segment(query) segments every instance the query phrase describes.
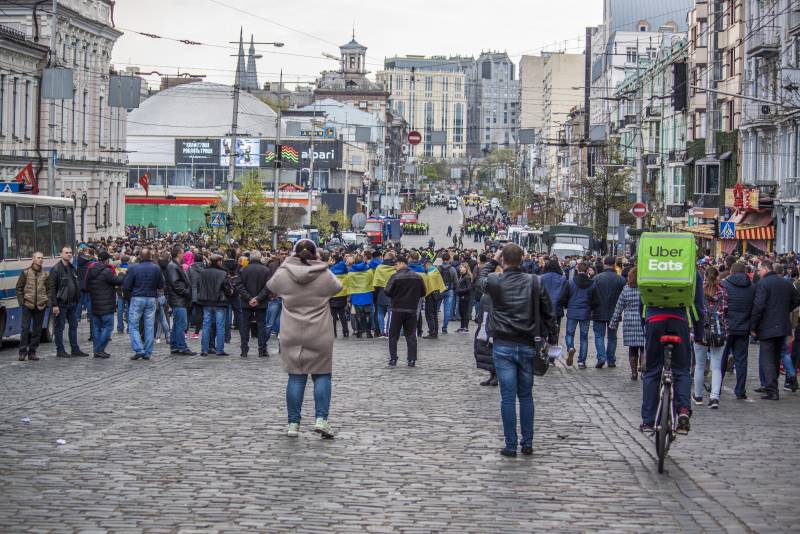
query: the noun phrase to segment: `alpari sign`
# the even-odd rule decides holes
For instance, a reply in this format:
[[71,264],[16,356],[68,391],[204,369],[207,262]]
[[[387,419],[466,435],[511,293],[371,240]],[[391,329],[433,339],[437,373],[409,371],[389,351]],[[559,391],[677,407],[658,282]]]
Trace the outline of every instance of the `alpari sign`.
[[[315,140],[314,145],[313,157],[315,170],[332,169],[342,169],[342,143],[338,140]],[[307,141],[292,141],[283,141],[280,146],[291,147],[299,156],[297,163],[284,157],[281,162],[282,168],[303,169],[310,167],[311,159],[311,143]],[[271,167],[275,165],[275,143],[262,141],[262,167]]]

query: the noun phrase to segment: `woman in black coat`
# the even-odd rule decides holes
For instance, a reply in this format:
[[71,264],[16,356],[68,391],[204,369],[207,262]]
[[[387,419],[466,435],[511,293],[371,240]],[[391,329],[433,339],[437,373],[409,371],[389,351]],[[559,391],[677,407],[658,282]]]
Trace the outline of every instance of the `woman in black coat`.
[[476,329],[474,343],[474,354],[477,368],[489,371],[490,375],[488,379],[480,383],[481,386],[498,386],[498,381],[494,364],[492,344],[487,332],[486,325],[488,314],[492,313],[492,303],[491,298],[487,295],[483,295],[480,301],[480,306],[481,312],[476,320],[478,325]]
[[458,281],[456,287],[456,293],[458,300],[460,319],[460,328],[456,331],[459,333],[468,333],[468,326],[471,313],[472,292],[474,287],[471,272],[467,263],[460,263],[458,270]]

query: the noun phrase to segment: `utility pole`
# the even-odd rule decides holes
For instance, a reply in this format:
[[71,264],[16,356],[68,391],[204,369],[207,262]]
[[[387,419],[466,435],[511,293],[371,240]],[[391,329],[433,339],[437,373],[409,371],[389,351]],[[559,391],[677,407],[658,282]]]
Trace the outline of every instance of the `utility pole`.
[[280,166],[281,156],[280,152],[281,134],[282,104],[282,70],[281,68],[279,82],[279,95],[278,110],[276,118],[276,141],[275,148],[276,152],[274,174],[273,222],[273,250],[277,250],[278,246],[278,226],[279,196],[280,174]]
[[306,224],[311,225],[311,216],[313,207],[312,202],[314,182],[315,145],[314,143],[317,124],[316,121],[316,103],[315,101],[311,124],[310,155],[309,173],[308,196],[308,208],[306,218]]
[[[48,123],[48,173],[47,196],[55,196],[56,176],[56,152],[54,135],[55,123],[55,100],[51,100],[49,104]],[[55,68],[57,55],[56,46],[58,0],[52,0],[52,6],[50,36],[50,52],[48,64],[49,68]]]
[[[642,94],[639,100],[641,104],[636,111],[637,133],[638,138],[636,150],[636,202],[641,203],[643,199],[643,184],[646,173],[644,167],[643,126],[642,120],[643,96],[643,86],[640,86]],[[643,217],[636,217],[636,229],[643,229]]]

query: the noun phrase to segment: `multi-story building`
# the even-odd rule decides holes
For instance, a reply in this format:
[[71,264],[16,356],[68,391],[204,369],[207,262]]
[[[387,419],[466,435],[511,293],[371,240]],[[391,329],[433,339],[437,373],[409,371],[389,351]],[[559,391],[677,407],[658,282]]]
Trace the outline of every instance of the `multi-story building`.
[[[15,63],[26,64],[30,70],[17,70],[4,60],[0,67],[0,99],[5,105],[0,128],[2,155],[14,154],[15,164],[32,162],[42,191],[48,191],[48,155],[55,155],[57,161],[53,194],[73,198],[76,203],[76,235],[81,239],[120,234],[124,231],[124,198],[127,175],[126,134],[127,111],[123,108],[111,107],[109,99],[110,59],[115,42],[123,34],[111,25],[112,0],[59,0],[57,15],[41,11],[41,3],[34,0],[21,0],[5,4],[0,14],[0,24],[16,32],[13,47],[17,49]],[[54,47],[48,66],[72,68],[74,93],[71,100],[43,100],[37,81],[47,63],[42,57],[43,51],[24,42],[50,43],[54,17],[56,21]],[[7,179],[14,170],[5,163],[2,170]],[[52,137],[55,154],[49,151],[48,142]],[[22,72],[34,73],[23,77]]]
[[749,244],[759,251],[771,249],[771,238],[775,237],[775,248],[780,252],[800,250],[800,141],[800,126],[797,121],[797,109],[800,104],[800,16],[796,0],[744,0],[744,51],[745,62],[740,133],[742,141],[742,183],[759,189],[762,210],[774,206],[774,212],[768,213],[763,211],[750,216],[750,220],[758,229]]
[[[520,130],[526,130],[527,138],[521,131],[520,136],[522,167],[523,176],[534,185],[543,183],[543,175],[539,164],[543,158],[541,151],[545,146],[535,141],[541,134],[544,125],[543,106],[542,96],[544,87],[544,56],[522,55],[519,65],[520,111],[519,122]],[[535,192],[542,194],[543,190]],[[539,172],[537,176],[533,171]]]
[[423,137],[421,145],[411,148],[410,156],[449,159],[464,159],[467,154],[467,114],[468,106],[465,73],[473,63],[473,58],[434,56],[406,56],[385,59],[384,70],[377,73],[377,80],[391,93],[389,104],[393,111],[406,119],[409,130],[419,131]]
[[519,124],[519,99],[520,95],[519,82],[515,76],[515,66],[506,52],[483,52],[466,72],[466,81],[468,106],[467,119],[468,128],[467,132],[468,155],[474,157],[484,156],[496,148],[515,146]]

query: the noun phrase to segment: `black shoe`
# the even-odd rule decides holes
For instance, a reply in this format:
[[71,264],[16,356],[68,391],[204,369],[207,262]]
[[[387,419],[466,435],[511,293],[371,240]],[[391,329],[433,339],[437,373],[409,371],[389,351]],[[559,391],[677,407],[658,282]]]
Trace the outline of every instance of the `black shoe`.
[[343,338],[345,338],[345,339],[349,338],[349,332],[344,332],[343,334]]
[[490,379],[490,381],[489,385],[492,386],[498,386],[499,382],[498,383],[498,378],[496,375]]
[[240,357],[245,358],[249,357],[248,356],[248,353],[244,352],[243,351],[240,355]]
[[524,455],[530,456],[533,454],[533,450],[532,447],[522,447],[521,449],[521,453]]
[[605,363],[606,362],[597,362],[596,366],[595,367],[596,369],[600,369],[604,367]]
[[747,394],[743,394],[741,395],[736,395],[736,399],[739,400],[747,400],[748,398]]
[[228,356],[229,354],[223,351],[215,353],[218,356]]
[[70,354],[64,351],[58,351],[56,355],[57,358],[69,358],[70,356]]
[[581,369],[586,369],[587,367],[585,363],[586,362],[579,362],[578,364],[578,368]]
[[178,354],[188,356],[193,356],[197,355],[197,352],[195,352],[187,348],[178,352]]
[[28,353],[20,353],[18,357],[18,361],[25,361],[28,355],[26,354]]
[[171,349],[170,354],[175,355],[179,355],[183,352],[180,350]]
[[373,333],[369,331],[367,332],[366,333],[366,337],[370,339],[374,338],[373,337]]
[[428,334],[430,335],[424,336],[423,335],[422,339],[427,339],[431,340],[434,339],[438,339],[438,335],[434,335]]
[[131,358],[130,359],[134,361],[145,358],[145,355],[140,353],[136,353],[135,355],[131,356]]
[[766,393],[766,388],[762,386],[753,390],[755,391],[753,392],[760,393]]
[[90,355],[80,350],[77,351],[73,351],[71,355],[73,357],[87,357]]
[[704,401],[702,396],[698,397],[693,394],[691,396],[693,402],[697,405],[702,405]]
[[489,375],[491,376],[484,381],[480,382],[480,385],[483,386],[491,386],[493,381],[496,380],[496,376],[494,375]]
[[110,356],[110,355],[100,352],[102,353],[94,353],[93,356],[94,358],[105,359],[109,358]]
[[515,457],[518,455],[517,454],[516,450],[509,450],[504,448],[499,451],[502,456],[509,457]]
[[712,409],[718,409],[719,407],[719,400],[717,399],[711,399],[708,404],[709,408]]
[[779,400],[779,396],[776,394],[768,394],[761,397],[762,400],[778,401]]
[[688,410],[679,413],[678,418],[676,433],[685,435],[689,433],[690,429],[690,416]]
[[208,353],[202,353],[201,351],[200,356],[203,357],[207,357],[208,355]]
[[407,364],[409,368],[410,367],[415,367],[416,361],[417,360],[409,360]]
[[259,351],[258,357],[265,358],[270,356],[269,352],[266,350],[264,351]]
[[396,367],[397,363],[397,360],[395,359],[390,359],[388,363],[389,367]]
[[608,367],[611,368],[617,368],[616,363],[608,363]]

